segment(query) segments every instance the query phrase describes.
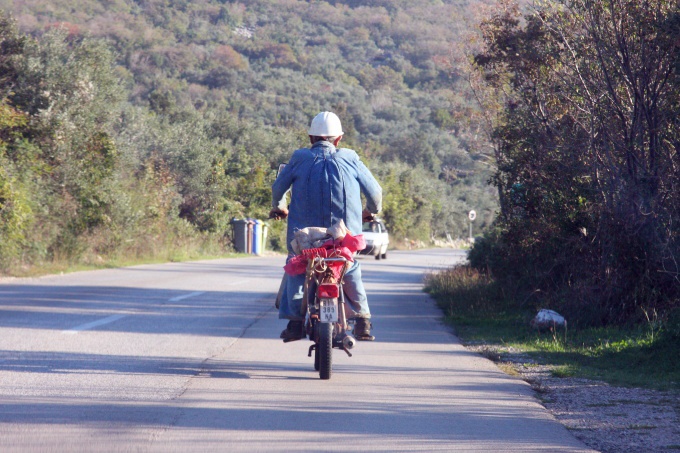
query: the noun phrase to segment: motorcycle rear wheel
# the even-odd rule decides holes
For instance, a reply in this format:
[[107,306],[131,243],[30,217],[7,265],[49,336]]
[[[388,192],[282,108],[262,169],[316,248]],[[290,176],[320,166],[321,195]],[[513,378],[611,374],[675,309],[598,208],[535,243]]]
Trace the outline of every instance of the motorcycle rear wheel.
[[317,350],[319,357],[319,374],[321,379],[324,380],[330,379],[332,372],[332,353],[333,331],[333,323],[320,323],[319,328],[319,341],[317,345]]
[[319,371],[320,367],[320,356],[318,344],[314,351],[314,369],[317,371]]

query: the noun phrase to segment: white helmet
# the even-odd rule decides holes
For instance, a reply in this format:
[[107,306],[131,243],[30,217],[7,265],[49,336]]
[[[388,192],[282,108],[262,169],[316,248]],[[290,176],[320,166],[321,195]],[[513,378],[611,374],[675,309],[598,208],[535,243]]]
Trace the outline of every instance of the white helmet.
[[331,112],[326,111],[318,114],[314,117],[309,128],[308,135],[312,136],[327,137],[336,137],[341,136],[345,133],[342,130],[341,122],[337,115]]

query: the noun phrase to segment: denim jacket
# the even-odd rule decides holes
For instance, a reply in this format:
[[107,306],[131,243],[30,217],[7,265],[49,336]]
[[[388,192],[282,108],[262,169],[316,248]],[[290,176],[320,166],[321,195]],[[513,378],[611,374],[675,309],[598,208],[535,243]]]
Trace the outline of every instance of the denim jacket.
[[377,213],[381,210],[382,198],[382,189],[367,167],[362,163],[355,151],[343,148],[336,149],[332,144],[326,141],[318,141],[310,148],[299,149],[294,152],[289,162],[281,172],[272,186],[272,206],[280,208],[286,208],[286,192],[292,187],[291,200],[289,208],[287,239],[288,251],[292,253],[290,242],[294,239],[294,231],[307,227],[330,227],[342,218],[353,235],[360,234],[362,225],[362,208],[361,192],[365,195],[368,210],[373,213]]

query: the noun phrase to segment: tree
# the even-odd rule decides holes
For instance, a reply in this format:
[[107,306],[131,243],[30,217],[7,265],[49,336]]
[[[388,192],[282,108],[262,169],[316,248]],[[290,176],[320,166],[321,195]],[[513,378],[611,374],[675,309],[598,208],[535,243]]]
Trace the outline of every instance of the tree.
[[678,226],[680,201],[677,145],[680,90],[677,68],[679,31],[677,2],[665,0],[610,0],[599,2],[567,0],[547,4],[522,16],[512,5],[486,21],[482,26],[486,48],[474,58],[494,92],[503,94],[503,109],[492,133],[497,145],[497,171],[493,179],[501,194],[502,211],[497,224],[500,234],[494,237],[496,258],[487,255],[485,264],[526,284],[529,290],[541,289],[558,304],[558,294],[568,293],[569,302],[561,305],[578,319],[593,322],[619,322],[642,314],[641,308],[667,309],[678,303],[680,242]]

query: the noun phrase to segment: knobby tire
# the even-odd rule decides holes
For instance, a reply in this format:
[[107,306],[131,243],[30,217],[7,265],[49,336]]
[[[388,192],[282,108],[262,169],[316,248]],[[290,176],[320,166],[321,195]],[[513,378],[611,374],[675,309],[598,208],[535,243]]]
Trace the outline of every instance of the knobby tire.
[[332,353],[333,331],[333,323],[320,323],[319,334],[319,342],[317,345],[317,350],[319,354],[319,374],[321,379],[324,380],[330,379],[332,371]]
[[314,369],[317,371],[319,371],[320,367],[320,356],[319,347],[318,344],[314,351]]

